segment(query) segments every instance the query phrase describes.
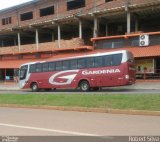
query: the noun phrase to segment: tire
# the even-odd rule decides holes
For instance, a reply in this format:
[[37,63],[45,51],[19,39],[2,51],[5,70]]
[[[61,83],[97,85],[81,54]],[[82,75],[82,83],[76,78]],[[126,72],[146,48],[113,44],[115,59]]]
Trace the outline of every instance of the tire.
[[33,83],[31,86],[32,92],[36,92],[39,91],[38,84],[37,83]]
[[90,86],[88,82],[89,81],[82,81],[80,84],[80,90],[84,92],[89,91],[90,90]]

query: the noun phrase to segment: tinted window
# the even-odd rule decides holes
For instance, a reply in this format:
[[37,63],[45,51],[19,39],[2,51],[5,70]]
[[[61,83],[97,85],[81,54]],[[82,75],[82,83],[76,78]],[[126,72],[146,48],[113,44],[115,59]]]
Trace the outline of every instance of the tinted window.
[[42,70],[42,64],[38,63],[40,64],[36,64],[36,72],[41,72]]
[[63,61],[63,70],[69,70],[70,66],[69,65],[69,61]]
[[103,57],[95,57],[95,67],[102,67],[103,65]]
[[86,60],[86,64],[87,68],[93,68],[94,66],[94,58],[87,58]]
[[56,70],[62,70],[62,62],[60,61],[61,62],[56,62]]
[[104,48],[118,48],[126,46],[125,45],[125,40],[123,39],[115,39],[117,40],[113,39],[110,40],[106,39],[108,40],[104,40],[96,41],[95,43],[95,47],[99,49]]
[[29,73],[30,71],[30,73],[35,72],[35,66],[36,68],[35,64],[31,64],[33,65],[30,65]]
[[120,65],[122,60],[122,54],[116,54],[112,56],[113,60],[112,65],[115,66]]
[[73,69],[77,69],[77,60],[71,60],[70,63],[70,68]]
[[24,13],[20,15],[21,22],[22,21],[33,19],[33,12],[26,12],[28,13]]
[[46,8],[40,9],[40,17],[54,14],[54,6],[50,6],[52,7],[48,7]]
[[2,25],[11,24],[11,17],[6,17],[8,18],[3,18],[2,21]]
[[78,59],[78,67],[79,69],[84,68],[85,68],[85,59]]
[[67,10],[71,10],[83,7],[85,6],[85,0],[68,0],[67,5]]
[[50,62],[49,65],[49,71],[54,71],[55,69],[55,62]]
[[105,63],[105,66],[112,66],[112,55],[108,55],[106,56],[105,57],[105,61],[104,59]]
[[48,70],[48,63],[43,63],[42,66],[42,70],[43,72],[47,72]]
[[131,46],[139,46],[139,39],[135,39],[131,41]]
[[114,1],[112,0],[104,0],[107,2]]

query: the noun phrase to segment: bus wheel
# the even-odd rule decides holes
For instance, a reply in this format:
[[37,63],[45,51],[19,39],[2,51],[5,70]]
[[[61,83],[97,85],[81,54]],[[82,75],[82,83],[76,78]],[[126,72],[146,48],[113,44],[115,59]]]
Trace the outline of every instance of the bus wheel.
[[83,81],[80,83],[80,87],[81,91],[85,91],[83,92],[88,91],[90,90],[90,86],[88,82],[89,81]]
[[37,92],[39,90],[38,85],[37,83],[33,83],[31,86],[32,92]]

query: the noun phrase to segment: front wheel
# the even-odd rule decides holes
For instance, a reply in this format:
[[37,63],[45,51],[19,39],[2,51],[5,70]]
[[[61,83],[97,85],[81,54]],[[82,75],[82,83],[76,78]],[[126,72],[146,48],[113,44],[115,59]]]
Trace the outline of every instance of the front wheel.
[[39,91],[38,84],[37,83],[33,83],[31,86],[32,92],[36,92]]
[[90,90],[90,86],[88,82],[89,81],[83,81],[80,83],[80,87],[81,91],[86,92],[84,91],[89,91]]

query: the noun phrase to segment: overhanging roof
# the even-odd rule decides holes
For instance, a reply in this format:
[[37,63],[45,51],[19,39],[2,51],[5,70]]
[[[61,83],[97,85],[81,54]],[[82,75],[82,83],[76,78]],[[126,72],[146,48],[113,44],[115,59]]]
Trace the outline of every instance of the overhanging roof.
[[0,69],[9,69],[18,68],[23,64],[30,62],[32,62],[41,61],[45,59],[18,59],[20,60],[16,59],[18,60],[0,60]]
[[104,52],[104,50],[107,52],[108,50],[108,52],[122,50],[126,50],[132,52],[135,58],[143,58],[148,57],[146,58],[151,57],[157,57],[159,56],[160,58],[160,45],[157,45],[155,46],[138,47],[127,47],[123,48],[111,49],[100,49],[97,51],[102,52]]

